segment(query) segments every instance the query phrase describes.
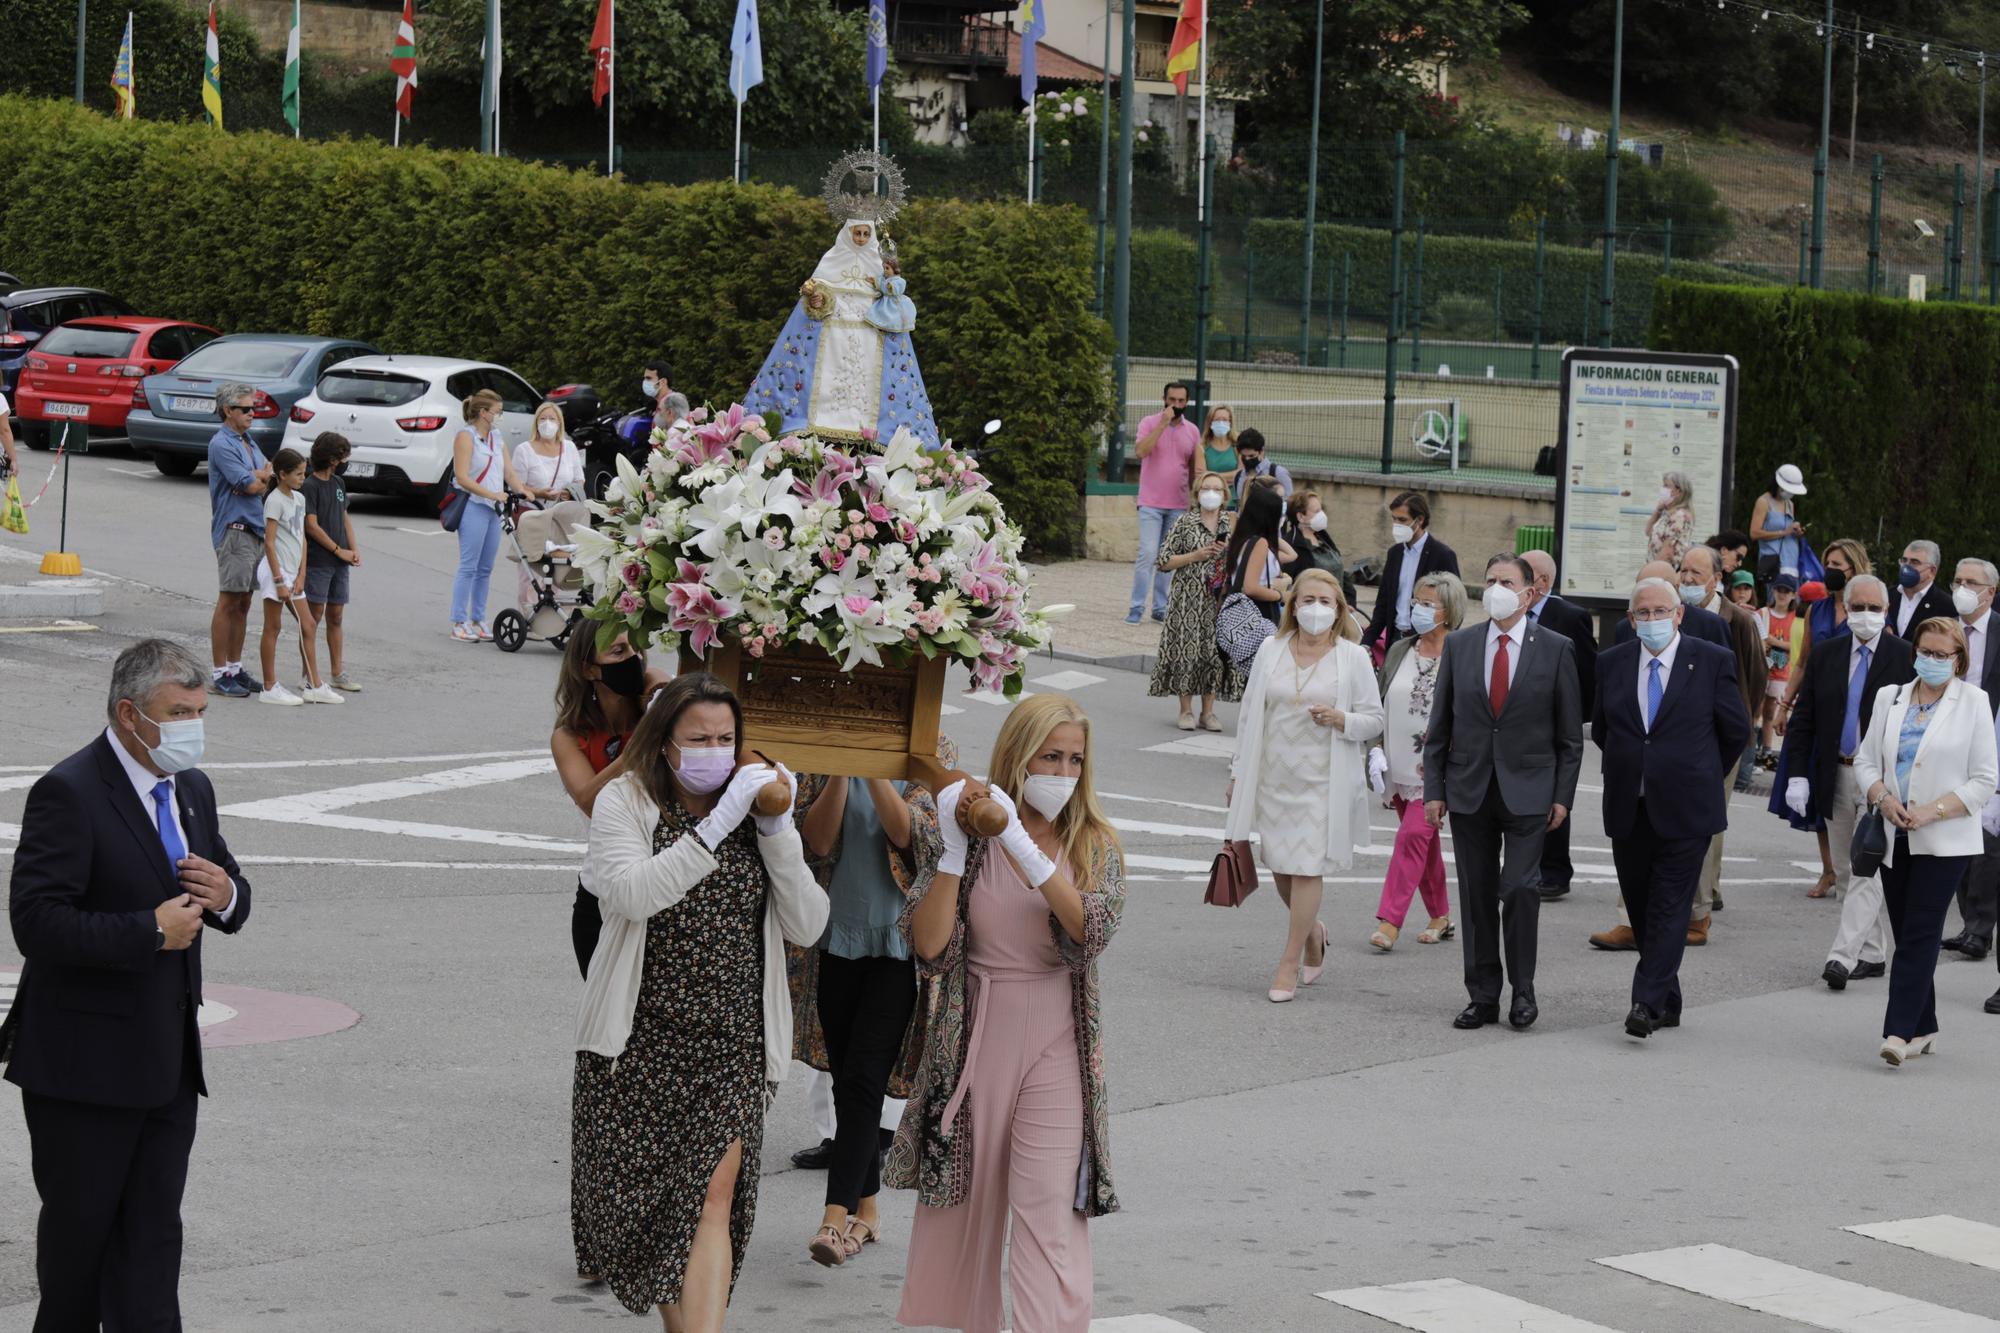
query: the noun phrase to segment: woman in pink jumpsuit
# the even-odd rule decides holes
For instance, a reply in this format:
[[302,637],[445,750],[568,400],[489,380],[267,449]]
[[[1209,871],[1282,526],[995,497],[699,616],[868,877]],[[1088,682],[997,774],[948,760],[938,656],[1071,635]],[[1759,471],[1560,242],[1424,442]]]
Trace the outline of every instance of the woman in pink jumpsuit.
[[901,919],[920,970],[941,980],[915,1088],[884,1172],[884,1184],[920,1190],[899,1323],[993,1333],[1007,1326],[1002,1297],[1003,1253],[1015,1333],[1085,1333],[1091,1319],[1093,1275],[1087,1219],[1117,1210],[1109,1169],[1096,959],[1114,930],[1123,900],[1122,856],[1092,789],[1087,717],[1062,695],[1040,695],[1017,705],[996,740],[989,795],[1009,812],[1008,828],[993,840],[968,838],[955,816],[963,784],[946,789],[937,802],[944,849],[935,877],[918,885]]

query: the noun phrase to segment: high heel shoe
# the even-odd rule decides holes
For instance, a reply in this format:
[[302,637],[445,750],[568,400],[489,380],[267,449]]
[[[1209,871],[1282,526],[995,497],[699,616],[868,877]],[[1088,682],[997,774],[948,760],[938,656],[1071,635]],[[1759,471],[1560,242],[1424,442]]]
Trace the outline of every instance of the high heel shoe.
[[1299,980],[1300,986],[1309,986],[1316,983],[1324,972],[1328,938],[1327,929],[1323,921],[1315,923],[1315,934],[1322,960],[1320,965],[1302,965]]
[[1268,990],[1267,994],[1270,1001],[1275,1004],[1289,1003],[1295,998],[1297,991],[1296,981],[1294,987],[1290,989],[1280,989],[1275,986]]
[[1379,952],[1386,953],[1391,951],[1400,933],[1399,928],[1385,921],[1380,921],[1377,928],[1370,937],[1369,944]]
[[1933,1033],[1912,1039],[1908,1044],[1905,1058],[1914,1058],[1918,1056],[1934,1054],[1936,1050],[1937,1034]]
[[1884,1039],[1879,1052],[1882,1059],[1893,1067],[1900,1067],[1911,1054],[1909,1043],[1899,1037],[1891,1036]]
[[1417,936],[1418,942],[1424,944],[1433,944],[1449,940],[1455,932],[1455,925],[1448,916],[1441,916],[1432,919],[1427,928]]

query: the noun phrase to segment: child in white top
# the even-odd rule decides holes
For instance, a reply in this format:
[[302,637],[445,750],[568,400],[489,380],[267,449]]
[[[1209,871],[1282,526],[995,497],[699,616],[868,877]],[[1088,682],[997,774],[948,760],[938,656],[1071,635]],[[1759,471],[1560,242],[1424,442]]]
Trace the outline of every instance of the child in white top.
[[[345,703],[344,698],[321,681],[314,657],[315,620],[304,594],[303,577],[305,502],[300,492],[307,472],[307,459],[292,449],[281,449],[272,461],[274,486],[265,499],[265,558],[259,567],[259,588],[264,600],[264,629],[260,644],[261,663],[266,684],[258,700],[268,704]],[[276,646],[285,607],[290,606],[300,629],[300,649],[306,687],[301,694],[287,690],[277,681]]]

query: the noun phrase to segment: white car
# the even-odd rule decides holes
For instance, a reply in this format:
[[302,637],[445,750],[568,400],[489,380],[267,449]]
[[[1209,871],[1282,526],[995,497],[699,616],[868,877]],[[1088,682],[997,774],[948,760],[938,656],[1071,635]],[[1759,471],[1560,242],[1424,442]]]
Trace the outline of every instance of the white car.
[[495,391],[504,403],[497,428],[505,449],[529,437],[542,396],[519,375],[492,363],[439,357],[376,355],[345,360],[323,374],[311,392],[292,407],[282,444],[309,456],[313,439],[328,429],[345,436],[353,447],[345,478],[350,492],[424,495],[440,502],[451,475],[453,438],[463,425],[462,400],[483,388]]

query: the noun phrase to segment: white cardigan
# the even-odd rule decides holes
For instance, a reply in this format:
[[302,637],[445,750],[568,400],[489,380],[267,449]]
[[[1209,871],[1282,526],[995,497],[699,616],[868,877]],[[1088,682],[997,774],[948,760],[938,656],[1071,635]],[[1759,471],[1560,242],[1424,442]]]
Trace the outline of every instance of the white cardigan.
[[[589,846],[592,886],[605,920],[585,983],[575,1039],[576,1049],[616,1059],[625,1049],[636,1011],[644,965],[648,918],[673,907],[719,864],[701,840],[690,832],[655,854],[652,843],[661,812],[634,775],[628,773],[602,788],[594,803]],[[762,990],[766,1084],[782,1082],[791,1062],[794,1017],[787,982],[784,943],[808,946],[818,941],[828,918],[829,900],[806,867],[800,833],[789,820],[778,834],[758,837],[758,847],[772,882],[766,901]]]
[[[1337,676],[1336,705],[1345,715],[1345,730],[1326,727],[1332,780],[1327,796],[1327,856],[1339,864],[1351,864],[1353,848],[1372,846],[1364,757],[1367,745],[1384,732],[1385,716],[1371,659],[1363,647],[1344,639],[1336,639],[1332,651]],[[1238,715],[1237,743],[1230,773],[1234,784],[1225,826],[1226,839],[1248,840],[1253,832],[1265,721],[1266,679],[1274,656],[1289,652],[1290,635],[1274,635],[1263,642],[1252,664]]]
[[[1911,855],[1977,855],[1984,851],[1980,815],[2000,779],[1995,732],[1986,695],[1981,689],[1959,678],[1950,682],[1919,743],[1910,776],[1910,794],[1904,805],[1916,808],[1956,794],[1970,815],[1939,820],[1907,834]],[[1902,726],[1917,685],[1885,686],[1878,691],[1867,735],[1854,757],[1855,778],[1864,797],[1878,780],[1895,789],[1896,758]],[[1885,865],[1893,863],[1896,830],[1891,826]]]

